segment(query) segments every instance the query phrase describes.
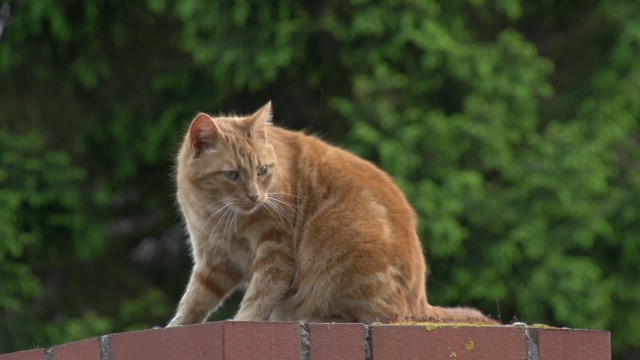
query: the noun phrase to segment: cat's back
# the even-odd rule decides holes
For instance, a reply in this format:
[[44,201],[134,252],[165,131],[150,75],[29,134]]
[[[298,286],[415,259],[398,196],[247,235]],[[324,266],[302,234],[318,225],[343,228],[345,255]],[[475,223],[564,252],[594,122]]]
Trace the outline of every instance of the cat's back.
[[315,136],[275,127],[273,132],[277,156],[284,159],[283,164],[289,164],[290,169],[285,169],[294,179],[302,196],[306,199],[307,206],[320,206],[328,201],[349,202],[355,207],[365,206],[371,203],[380,210],[371,215],[382,213],[393,223],[411,233],[415,232],[416,220],[415,214],[404,194],[393,181],[390,176],[372,163],[357,156],[341,148],[328,143]]
[[270,138],[274,143],[278,159],[283,158],[285,164],[292,163],[296,165],[297,170],[315,176],[325,176],[323,183],[328,184],[335,182],[347,187],[355,186],[359,188],[380,186],[387,187],[400,191],[387,174],[369,161],[363,159],[350,152],[329,143],[315,136],[274,126],[269,132],[274,136]]

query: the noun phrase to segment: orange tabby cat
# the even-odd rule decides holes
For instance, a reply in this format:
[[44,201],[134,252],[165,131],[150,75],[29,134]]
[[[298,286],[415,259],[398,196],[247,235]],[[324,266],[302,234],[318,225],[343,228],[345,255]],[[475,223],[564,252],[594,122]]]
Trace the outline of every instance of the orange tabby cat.
[[417,319],[495,323],[476,310],[465,308],[445,308],[428,305],[426,293],[426,264],[416,230],[416,216],[404,195],[386,174],[369,162],[311,136],[271,126],[271,103],[267,104],[249,117],[211,117],[202,113],[196,116],[186,136],[177,161],[177,197],[190,235],[195,265],[187,289],[169,326],[202,322],[236,287],[246,286],[246,292],[235,320],[372,322]]

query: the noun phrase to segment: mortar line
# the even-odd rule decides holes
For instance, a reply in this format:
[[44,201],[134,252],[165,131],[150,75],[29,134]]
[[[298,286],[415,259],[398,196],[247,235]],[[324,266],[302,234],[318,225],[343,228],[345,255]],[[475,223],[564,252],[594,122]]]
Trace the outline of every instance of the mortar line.
[[109,335],[104,335],[99,337],[99,346],[100,360],[110,360],[109,338],[109,337]]
[[365,356],[365,360],[371,360],[372,358],[371,336],[371,329],[370,325],[364,325],[365,335],[364,344]]
[[538,346],[534,338],[531,333],[529,326],[525,326],[525,331],[527,350],[528,360],[538,360],[540,359],[539,355]]
[[54,360],[54,357],[53,348],[48,348],[45,353],[44,358],[44,360]]
[[310,341],[309,336],[308,325],[301,322],[300,324],[301,346],[301,360],[310,360]]

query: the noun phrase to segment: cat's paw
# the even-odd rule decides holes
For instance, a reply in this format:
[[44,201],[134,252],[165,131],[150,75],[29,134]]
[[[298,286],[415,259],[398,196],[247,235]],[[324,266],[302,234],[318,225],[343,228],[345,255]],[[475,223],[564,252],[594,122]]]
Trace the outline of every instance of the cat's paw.
[[244,321],[268,321],[268,319],[255,316],[251,314],[244,314],[238,313],[233,319],[229,319],[232,321],[235,321],[239,322]]
[[237,322],[243,322],[254,321],[258,321],[256,320],[255,320],[247,318],[243,318],[233,317],[235,318],[228,319],[228,321]]
[[173,318],[166,326],[166,328],[168,328],[180,326],[185,325],[178,319]]

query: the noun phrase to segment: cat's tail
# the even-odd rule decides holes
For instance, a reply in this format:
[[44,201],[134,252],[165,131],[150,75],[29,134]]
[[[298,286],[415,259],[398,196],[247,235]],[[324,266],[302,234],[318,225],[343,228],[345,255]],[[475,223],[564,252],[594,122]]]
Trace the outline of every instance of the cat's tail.
[[483,314],[479,311],[475,309],[466,307],[441,307],[429,305],[427,313],[430,318],[432,318],[438,322],[447,323],[483,324],[486,325],[501,325],[499,322]]

